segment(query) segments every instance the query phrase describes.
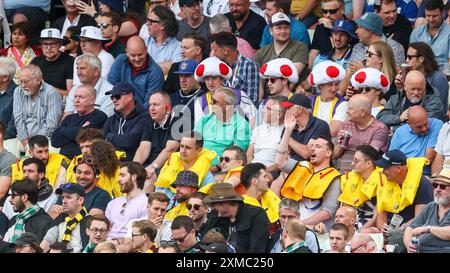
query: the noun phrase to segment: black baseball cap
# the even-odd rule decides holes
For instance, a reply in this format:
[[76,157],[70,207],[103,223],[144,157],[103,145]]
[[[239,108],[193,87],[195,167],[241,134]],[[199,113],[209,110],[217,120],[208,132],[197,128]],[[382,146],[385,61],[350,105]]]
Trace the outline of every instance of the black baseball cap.
[[311,109],[311,102],[310,98],[305,95],[301,94],[294,94],[288,101],[282,102],[280,104],[281,107],[285,108],[289,108],[294,105],[298,105],[308,109]]
[[391,150],[385,153],[379,160],[375,161],[375,165],[381,168],[387,168],[393,166],[403,166],[407,164],[407,159],[404,153],[399,150],[395,149],[396,150]]
[[67,182],[67,183],[60,185],[61,186],[57,189],[55,191],[56,194],[61,194],[64,192],[68,193],[69,194],[77,193],[78,194],[81,196],[85,197],[86,194],[84,188],[80,185],[76,183]]
[[129,83],[123,82],[118,82],[113,88],[113,89],[107,92],[105,92],[105,95],[119,95],[125,93],[133,93],[134,95],[134,89]]

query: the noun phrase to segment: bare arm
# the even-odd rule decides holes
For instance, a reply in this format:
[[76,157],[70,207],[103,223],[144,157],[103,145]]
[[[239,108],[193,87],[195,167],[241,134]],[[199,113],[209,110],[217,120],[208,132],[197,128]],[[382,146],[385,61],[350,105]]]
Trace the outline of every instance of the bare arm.
[[149,156],[150,155],[151,147],[151,142],[147,141],[141,141],[141,142],[137,150],[133,159],[133,161],[143,164]]
[[430,148],[426,149],[426,157],[431,163],[431,164],[433,163],[435,159],[437,154],[434,149],[435,148]]
[[383,229],[384,224],[387,224],[387,213],[385,212],[380,212],[382,213],[378,213],[376,220],[376,227],[381,230]]
[[436,153],[436,155],[431,165],[431,173],[433,176],[438,174],[442,169],[443,168],[444,156],[438,153]]
[[338,133],[341,128],[341,127],[343,123],[342,121],[334,120],[333,119],[330,123],[330,132],[332,137],[338,136],[337,135]]
[[0,179],[0,199],[4,198],[8,192],[12,181],[12,178],[8,176],[1,176]]
[[440,239],[443,240],[449,241],[450,239],[450,226],[439,227],[437,226],[432,226],[430,229],[430,233],[434,235]]
[[275,164],[277,165],[279,169],[282,169],[286,163],[288,159],[288,150],[289,140],[293,130],[294,130],[296,123],[295,119],[292,115],[288,114],[286,114],[284,125],[285,123],[285,130],[282,138],[280,142],[275,160]]
[[303,223],[307,225],[315,225],[321,222],[325,222],[328,220],[332,218],[332,217],[328,212],[324,210],[320,210],[319,212],[304,220]]
[[298,142],[291,137],[289,137],[289,139],[288,143],[290,148],[297,154],[301,156],[305,159],[309,159],[310,153],[309,155],[309,150],[307,147],[307,145],[302,144]]
[[311,49],[309,53],[309,67],[312,67],[313,65],[314,60],[319,54],[320,53],[319,50],[315,49]]
[[350,19],[355,20],[361,17],[365,1],[359,0],[352,0],[353,15],[354,16]]
[[300,13],[297,14],[296,18],[303,20],[303,19],[309,15],[318,4],[318,0],[308,0],[310,1],[306,1],[306,4],[300,12]]
[[247,155],[247,162],[251,162],[253,160],[254,156],[254,144],[250,144],[248,148],[246,153]]
[[173,140],[170,140],[166,142],[166,147],[161,151],[157,157],[152,163],[151,165],[155,164],[158,165],[159,168],[161,168],[168,158],[170,153],[175,152],[177,149],[178,151],[179,144],[178,142]]

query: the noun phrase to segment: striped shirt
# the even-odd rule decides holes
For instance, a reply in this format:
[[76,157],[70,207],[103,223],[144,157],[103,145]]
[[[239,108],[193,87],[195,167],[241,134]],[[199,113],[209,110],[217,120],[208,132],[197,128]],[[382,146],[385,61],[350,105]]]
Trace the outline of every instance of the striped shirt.
[[244,91],[249,97],[253,103],[253,104],[257,105],[259,92],[259,73],[257,64],[252,60],[247,58],[240,54],[239,53],[235,62],[232,67],[233,70],[231,79],[225,81],[225,86],[230,87]]

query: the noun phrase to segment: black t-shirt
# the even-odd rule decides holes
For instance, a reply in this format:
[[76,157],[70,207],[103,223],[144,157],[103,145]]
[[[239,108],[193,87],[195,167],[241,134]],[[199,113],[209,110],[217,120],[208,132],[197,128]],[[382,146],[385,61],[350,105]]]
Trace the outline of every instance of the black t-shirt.
[[[398,15],[396,22],[391,26],[387,27],[383,27],[383,32],[386,37],[389,37],[402,45],[406,54],[409,44],[410,37],[412,30],[412,26],[409,20],[408,20],[404,17],[402,15]],[[391,38],[390,36],[393,34]]]
[[54,61],[47,61],[44,55],[34,58],[31,63],[37,65],[42,71],[44,81],[49,84],[55,87],[60,89],[67,90],[66,79],[73,79],[73,70],[74,58],[67,54],[61,53],[59,58]]
[[165,147],[168,140],[174,140],[171,132],[172,126],[179,118],[172,117],[167,120],[164,124],[160,125],[151,120],[145,126],[143,134],[141,141],[147,141],[151,142],[151,151],[149,156],[145,162],[144,161],[144,166],[151,164]]
[[[93,208],[103,210],[101,211],[106,211],[107,204],[111,201],[111,198],[108,192],[96,186],[94,186],[94,188],[86,194],[85,203],[84,201],[84,206],[88,212]],[[62,200],[61,195],[59,195],[56,204],[60,205],[62,204]]]
[[228,17],[233,34],[245,40],[255,49],[259,49],[259,45],[261,41],[264,29],[267,24],[263,17],[250,10],[247,19],[242,26],[241,29],[237,29],[235,21],[231,15],[231,13],[227,13],[224,15]]

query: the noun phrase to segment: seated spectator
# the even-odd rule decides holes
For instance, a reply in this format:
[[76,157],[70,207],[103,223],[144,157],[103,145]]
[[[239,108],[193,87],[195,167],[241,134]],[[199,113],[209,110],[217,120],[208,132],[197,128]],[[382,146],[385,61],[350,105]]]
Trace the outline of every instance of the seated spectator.
[[194,221],[188,216],[177,216],[173,221],[171,227],[173,240],[178,244],[178,246],[183,253],[204,253],[200,246],[201,242],[197,239],[196,235],[196,231],[194,227]]
[[203,199],[208,195],[202,192],[197,192],[193,194],[192,194],[190,198],[188,199],[186,207],[189,211],[189,216],[193,220],[194,224],[194,227],[196,231],[196,234],[199,234],[198,237],[204,237],[201,235],[201,231],[200,229],[207,219],[207,215],[209,208],[208,206],[203,203]]
[[72,249],[68,249],[66,245],[68,244],[61,242],[56,242],[51,245],[50,245],[48,253],[71,253],[72,251]]
[[[383,98],[383,94],[386,94],[390,88],[389,81],[385,74],[378,70],[373,68],[364,68],[357,71],[352,75],[351,80],[351,87],[347,90],[351,89],[356,94],[365,94],[371,103],[371,116],[376,117],[379,112],[384,109],[384,106],[380,103]],[[347,91],[347,95],[349,94]]]
[[120,54],[125,53],[125,45],[119,37],[119,33],[121,29],[122,20],[118,14],[114,13],[108,13],[104,13],[98,17],[98,23],[97,27],[101,30],[103,38],[110,40],[111,41],[104,45],[105,50],[109,53],[116,59]]
[[93,252],[94,253],[119,253],[116,246],[113,242],[108,241],[104,241],[104,242],[99,243],[95,248]]
[[386,125],[373,117],[371,113],[371,103],[368,97],[362,94],[358,94],[351,97],[348,103],[348,108],[347,112],[349,117],[342,125],[338,135],[338,145],[334,146],[333,157],[335,159],[340,159],[339,165],[339,169],[344,172],[352,171],[352,164],[357,146],[367,144],[372,146],[382,153],[386,151],[388,147],[388,140],[387,136],[389,131]]
[[103,127],[103,131],[107,141],[111,142],[117,150],[125,152],[126,156],[121,160],[125,161],[129,161],[133,159],[143,133],[146,121],[147,123],[150,118],[148,112],[140,103],[136,101],[134,88],[129,83],[118,83],[113,88],[113,89],[105,93],[105,95],[110,95],[111,100],[113,101],[115,114],[107,119]]
[[134,88],[136,101],[141,104],[147,109],[149,108],[149,98],[154,92],[162,88],[164,81],[164,77],[162,72],[155,60],[155,55],[148,55],[143,39],[139,37],[133,37],[128,40],[126,50],[126,54],[120,54],[112,65],[111,70],[108,76],[108,80],[111,84],[115,85],[121,82],[125,82],[129,84]]
[[[109,53],[103,49],[103,44],[109,42],[109,40],[102,37],[102,33],[100,29],[96,27],[90,26],[86,26],[81,28],[81,33],[78,35],[74,35],[72,38],[79,42],[82,54],[90,53],[99,58],[102,65],[98,67],[101,76],[106,79],[113,63],[114,63],[114,57]],[[73,71],[74,71],[73,80],[73,85],[78,85],[81,81],[78,75],[78,68],[77,70],[78,63],[78,59],[79,58],[75,59]]]
[[151,221],[147,220],[141,220],[133,222],[132,227],[133,231],[132,232],[132,237],[133,251],[136,253],[156,253],[156,247],[154,242],[157,233],[157,229],[155,225]]
[[176,242],[172,240],[167,240],[169,241],[161,241],[161,245],[160,243],[158,250],[158,253],[181,253],[181,251]]
[[344,79],[345,71],[341,65],[330,61],[325,61],[316,65],[313,69],[309,78],[311,85],[318,88],[319,94],[315,95],[311,98],[311,103],[313,116],[321,119],[327,122],[330,128],[331,136],[336,137],[342,124],[347,118],[347,110],[348,104],[343,97],[339,95],[338,91],[340,82]]
[[[410,24],[414,25],[416,21],[416,18],[419,17],[419,14],[423,14],[423,4],[425,3],[421,2],[418,6],[418,3],[414,2],[399,1],[395,1],[396,7],[396,13],[403,16],[405,18],[410,22]],[[366,11],[372,11],[370,12],[376,11],[381,9],[381,5],[384,0],[380,1],[368,1],[367,4]],[[421,12],[417,7],[420,6]],[[390,4],[391,4],[390,1],[385,1]]]
[[346,253],[346,248],[345,250],[348,240],[350,242],[348,229],[346,225],[340,223],[336,223],[331,226],[329,236],[330,246],[332,251],[336,251],[339,253]]
[[[295,117],[296,125],[290,134],[289,143],[290,153],[290,157],[300,161],[309,159],[310,155],[307,146],[308,142],[312,139],[314,139],[318,136],[323,136],[331,139],[330,128],[326,122],[312,115],[311,108],[311,101],[307,96],[300,94],[295,94],[290,98],[288,102],[284,102],[280,103],[280,106],[288,109],[283,121],[290,116]],[[284,130],[281,137],[285,135],[285,128]]]
[[[200,63],[209,51],[209,47],[208,43],[204,38],[197,34],[187,34],[182,37],[181,43],[181,54],[183,61],[194,60],[197,64]],[[170,68],[162,89],[163,90],[172,95],[181,89],[179,75],[181,75],[173,72],[180,71],[180,64],[183,62],[173,62]]]
[[282,240],[284,248],[283,253],[312,253],[305,244],[306,230],[306,226],[298,219],[290,219],[287,223],[285,229],[283,229]]
[[[419,252],[422,253],[450,253],[449,240],[449,226],[448,211],[450,203],[450,169],[443,169],[438,175],[432,178],[432,185],[434,189],[434,201],[427,204],[420,214],[417,215],[412,222],[406,229],[403,239],[404,245],[409,253]],[[412,237],[418,237],[419,245],[412,244]]]
[[178,31],[178,24],[174,14],[170,9],[163,6],[157,6],[149,12],[147,16],[147,23],[149,38],[145,42],[147,47],[148,53],[161,68],[164,74],[167,75],[172,63],[182,61],[180,43],[175,37]]
[[[43,209],[47,212],[49,212],[52,206],[56,203],[57,197],[53,193],[53,187],[50,185],[48,179],[44,176],[46,175],[45,170],[46,170],[44,162],[36,158],[27,158],[23,163],[22,171],[24,179],[29,179],[38,185],[38,196],[37,205]],[[13,196],[11,196],[6,199],[2,210],[9,219],[10,219],[18,213],[15,211],[13,205],[10,201]]]
[[59,18],[53,23],[52,28],[59,29],[62,35],[65,35],[68,28],[74,26],[78,27],[80,29],[86,26],[96,26],[95,20],[89,16],[85,14],[80,14],[80,11],[77,6],[77,2],[73,0],[64,0],[63,3],[65,11],[65,15]]
[[[434,149],[436,144],[439,132],[443,124],[440,120],[433,118],[428,118],[425,109],[421,106],[414,106],[408,109],[408,123],[401,126],[396,130],[392,138],[389,148],[391,150],[397,149],[404,153],[407,158],[416,157],[426,157],[431,165],[434,160],[436,153]],[[431,176],[431,170],[430,166],[424,167],[424,175]]]
[[[291,1],[281,0],[270,0],[266,2],[266,8],[264,13],[267,18],[272,18],[273,15],[280,12],[288,16],[292,24],[291,29],[290,38],[295,41],[304,43],[306,46],[310,47],[310,40],[308,32],[305,26],[302,22],[297,20],[291,15],[290,11],[290,7]],[[259,46],[262,48],[267,45],[273,43],[273,38],[271,32],[270,34],[269,25],[266,25],[263,31],[261,41]]]
[[[327,39],[321,38],[325,41],[329,41],[331,39],[333,46],[330,45],[330,49],[322,53],[314,54],[314,48],[310,52],[310,58],[314,57],[314,59],[310,60],[311,66],[314,67],[318,63],[322,61],[327,60],[335,62],[340,64],[345,69],[347,69],[349,60],[352,53],[353,47],[355,43],[358,39],[355,31],[355,27],[353,22],[349,20],[335,20],[331,32],[331,38],[327,34]],[[315,36],[318,31],[319,25],[315,31]],[[332,0],[335,4],[338,1]]]
[[[126,235],[127,230],[126,226],[131,220],[143,218],[147,218],[147,197],[143,191],[143,189],[146,177],[146,173],[142,165],[135,162],[124,162],[120,169],[120,174],[118,178],[118,182],[120,185],[120,190],[125,196],[117,197],[109,202],[105,212],[106,217],[111,221],[111,229],[108,239],[124,239]],[[155,231],[155,237],[156,235],[156,229]]]
[[[383,233],[385,237],[394,239],[398,233],[402,234],[403,232],[398,226],[395,230],[391,230],[388,225],[393,214],[399,214],[403,219],[403,226],[410,224],[414,218],[418,216],[425,206],[433,200],[433,194],[431,185],[428,180],[423,174],[423,168],[426,158],[410,158],[407,160],[404,154],[398,150],[391,150],[382,155],[384,156],[375,162],[377,166],[384,169],[383,172],[387,178],[386,183],[378,185],[377,192],[377,208],[378,212],[377,221],[377,226]],[[399,238],[400,243],[403,237]],[[391,239],[390,243],[394,244]]]
[[[46,171],[46,177],[52,187],[57,188],[61,184],[66,183],[66,173],[67,167],[69,163],[69,159],[64,156],[60,154],[54,153],[49,153],[49,141],[45,136],[37,135],[30,138],[28,151],[31,157],[36,158],[42,161],[45,165]],[[16,161],[16,163],[11,165],[12,171],[12,176],[13,180],[23,179],[23,174],[22,170],[23,166],[23,160],[20,161]]]
[[[450,166],[450,151],[448,147],[449,144],[447,140],[449,139],[450,126],[450,122],[446,122],[442,127],[439,133],[435,148],[436,155],[431,167],[432,167],[432,175],[436,175],[441,171],[444,166]],[[449,117],[450,115],[450,110],[449,112]]]
[[8,47],[4,49],[0,50],[0,55],[9,58],[15,65],[16,70],[15,75],[13,80],[16,84],[20,84],[20,76],[22,72],[22,69],[29,65],[33,59],[37,56],[41,55],[41,50],[36,47],[30,45],[32,38],[31,28],[29,23],[23,22],[19,22],[21,23],[14,24],[11,29],[12,34],[11,37],[12,44]]
[[63,185],[55,191],[58,194],[62,194],[63,213],[56,218],[53,223],[53,227],[49,229],[40,245],[44,253],[48,252],[49,246],[56,242],[63,242],[67,243],[67,248],[72,248],[74,253],[77,253],[83,250],[89,242],[89,237],[86,233],[87,220],[88,220],[90,216],[84,206],[85,192],[82,186],[72,183],[68,183]]
[[[96,183],[97,178],[99,175],[99,171],[97,167],[93,161],[93,157],[89,155],[81,158],[77,161],[77,165],[74,166],[75,178],[76,180],[72,182],[80,185],[84,189],[85,197],[84,206],[90,215],[104,215],[107,206],[111,199],[107,191],[100,188]],[[49,213],[53,219],[57,218],[63,212],[62,199],[60,196],[58,200]]]
[[220,182],[224,182],[232,184],[236,192],[240,194],[240,195],[244,195],[246,192],[245,186],[241,182],[241,172],[245,165],[247,165],[247,161],[246,154],[244,150],[237,146],[230,146],[225,149],[222,155],[219,159],[220,163],[216,166],[220,172],[215,173],[214,177],[216,181]]
[[182,0],[178,1],[181,10],[185,16],[182,20],[178,20],[178,34],[177,32],[176,37],[180,42],[186,34],[194,33],[199,35],[209,42],[211,41],[210,32],[210,17],[204,16],[202,9],[202,0]]
[[243,56],[237,50],[237,40],[235,36],[228,32],[221,32],[213,35],[212,38],[211,51],[216,57],[227,64],[232,69],[232,76],[224,82],[224,86],[241,90],[241,92],[245,92],[253,103],[256,104],[261,96],[260,95],[258,89],[259,85],[258,66],[254,61]]
[[408,121],[408,112],[411,106],[420,105],[425,109],[428,117],[443,120],[445,119],[445,114],[443,105],[438,96],[434,92],[430,86],[427,87],[424,75],[418,71],[412,71],[406,74],[404,92],[398,92],[390,98],[385,105],[384,109],[379,112],[377,116],[378,120],[386,124],[387,126],[396,128]]
[[263,116],[264,120],[261,124],[253,129],[251,136],[250,144],[247,153],[248,161],[253,163],[257,162],[262,163],[267,166],[267,172],[276,172],[278,169],[275,163],[275,158],[281,138],[283,129],[284,129],[283,125],[286,112],[286,109],[280,105],[287,102],[287,97],[279,95],[274,95],[269,98],[265,104]]
[[207,247],[210,251],[213,244],[218,244],[222,245],[222,251],[223,249],[223,245],[225,245],[226,251],[226,253],[236,253],[236,250],[232,247],[234,246],[230,245],[221,233],[212,229],[205,234],[204,235],[202,239],[202,246],[201,244],[202,249],[206,249]]
[[361,234],[356,235],[351,242],[350,253],[379,253],[377,246],[373,238],[368,234],[361,233]]
[[3,238],[4,241],[8,242],[15,243],[24,232],[29,232],[35,234],[38,238],[39,241],[41,241],[52,224],[52,218],[38,205],[39,187],[36,182],[29,179],[25,179],[21,180],[17,180],[11,187],[11,193],[12,193],[10,201],[13,209],[18,214],[9,221],[8,230]]
[[[236,95],[230,88],[220,88],[213,93],[211,100],[215,102],[215,103],[210,114],[205,116],[195,124],[195,131],[199,132],[203,137],[204,141],[204,148],[217,152],[217,155],[222,155],[225,148],[234,145],[238,146],[244,150],[248,148],[250,137],[250,127],[247,121],[239,114],[235,110],[236,101],[237,101]],[[216,157],[212,163],[213,166],[217,165],[218,161]]]
[[14,116],[14,121],[18,134],[18,139],[25,148],[28,144],[29,138],[38,135],[43,135],[50,138],[59,123],[62,113],[62,101],[61,97],[53,87],[43,81],[43,77],[40,68],[31,64],[21,70],[20,77],[21,85],[15,89],[14,96],[13,110]]
[[291,98],[293,94],[291,91],[291,85],[298,83],[298,75],[297,70],[294,63],[290,60],[286,58],[277,58],[266,63],[262,66],[260,71],[260,75],[263,79],[267,80],[267,85],[269,92],[269,98],[262,100],[258,108],[256,125],[260,125],[264,122],[263,117],[263,112],[265,108],[266,104],[271,97],[276,96],[283,96],[287,98]]
[[[202,200],[206,204],[210,204],[215,209],[208,214],[204,232],[214,229],[220,232],[226,238],[232,238],[228,242],[235,248],[237,253],[263,253],[267,251],[267,247],[269,236],[269,220],[266,214],[262,208],[250,205],[244,203],[242,197],[234,191],[232,186],[228,183],[218,183],[212,187],[209,195]],[[233,223],[230,219],[234,219]]]
[[172,153],[162,167],[155,184],[157,192],[162,192],[172,200],[169,206],[169,208],[173,206],[172,202],[175,194],[175,188],[172,186],[178,175],[180,173],[185,170],[189,170],[196,173],[198,177],[197,188],[202,189],[208,185],[214,183],[215,179],[210,171],[211,163],[217,156],[215,152],[209,150],[203,147],[204,143],[201,135],[196,132],[189,131],[182,134],[179,146],[181,151]]
[[77,89],[82,85],[88,85],[95,89],[96,93],[95,104],[95,108],[104,112],[108,117],[114,115],[114,106],[109,96],[105,94],[114,87],[101,74],[103,64],[102,64],[101,60],[92,54],[87,53],[78,57],[75,61],[77,67],[76,72],[79,78],[79,83],[76,83],[70,91],[67,98],[64,110],[64,117],[70,114],[76,113],[76,110],[74,106],[75,102],[75,94]]
[[15,138],[17,134],[16,129],[14,124],[13,111],[13,105],[14,91],[17,86],[13,80],[16,70],[14,63],[6,57],[0,57],[0,117],[0,121],[5,124],[6,128],[5,127],[6,132],[3,139]]
[[25,232],[13,243],[9,245],[14,248],[15,253],[42,253],[42,249],[39,246],[39,240],[35,234],[29,232]]
[[41,31],[40,38],[40,42],[43,54],[33,59],[30,63],[37,65],[42,71],[44,81],[54,87],[62,97],[66,97],[73,84],[73,70],[74,58],[61,52],[61,48],[63,39],[58,29],[49,28]]
[[9,151],[4,148],[4,142],[6,134],[6,128],[4,123],[0,120],[0,199],[3,199],[8,193],[12,180],[12,163],[16,162],[16,158],[14,154],[10,153]]
[[[229,10],[230,12],[225,13],[230,23],[232,29],[232,33],[237,37],[240,37],[244,39],[249,42],[253,49],[257,50],[261,41],[263,31],[266,24],[265,20],[260,16],[250,9],[250,4],[251,4],[249,0],[231,0],[228,2]],[[216,14],[211,14],[212,17]],[[210,13],[204,13],[207,15]],[[222,13],[227,11],[223,11]]]
[[79,131],[88,128],[94,128],[101,129],[107,119],[107,115],[102,111],[95,109],[96,91],[91,85],[85,85],[83,84],[76,87],[74,97],[74,107],[75,113],[67,115],[63,120],[58,128],[54,132],[52,135],[52,145],[57,148],[61,148],[60,153],[65,156],[71,159],[81,152],[76,141],[76,137]]
[[[212,97],[217,90],[222,89],[226,84],[225,82],[231,78],[233,70],[224,62],[215,57],[209,57],[200,63],[196,68],[194,76],[197,82],[205,82],[206,88],[205,92],[195,100],[194,107],[194,116],[196,124],[206,115],[211,114],[213,111]],[[254,124],[257,110],[255,106],[247,94],[247,93],[239,89],[227,88],[235,94],[236,98],[236,103],[234,104],[238,113],[247,119],[251,126]]]
[[71,37],[73,37],[80,34],[80,30],[75,26],[71,26],[73,27],[69,27],[64,35],[62,35],[66,44],[66,45],[60,48],[61,51],[73,57],[74,58],[76,58],[78,54],[79,43],[75,40]]
[[82,253],[94,253],[94,248],[101,243],[106,241],[110,228],[111,224],[109,220],[103,215],[94,215],[88,219],[86,227],[86,233],[89,237],[89,242],[87,246],[82,250]]
[[[448,104],[449,89],[449,85],[446,77],[444,73],[439,70],[439,66],[436,60],[434,52],[428,44],[424,42],[416,42],[409,44],[406,57],[406,61],[410,66],[410,70],[417,70],[421,72],[426,77],[426,82],[430,84],[437,92],[444,106]],[[395,85],[398,90],[403,90],[404,86],[403,71],[400,71],[395,78]]]
[[322,15],[321,10],[321,6],[320,1],[293,0],[291,4],[290,10],[297,20],[301,21],[305,26],[307,28],[308,28],[315,24]]
[[[149,112],[150,112],[151,121],[146,124],[142,138],[133,160],[146,166],[147,174],[147,178],[154,182],[160,169],[167,160],[170,153],[175,152],[180,147],[178,142],[171,133],[172,127],[177,119],[173,117],[170,96],[166,93],[162,91],[157,91],[151,95],[149,102],[150,106]],[[149,188],[146,186],[143,191],[151,192],[151,187]]]

